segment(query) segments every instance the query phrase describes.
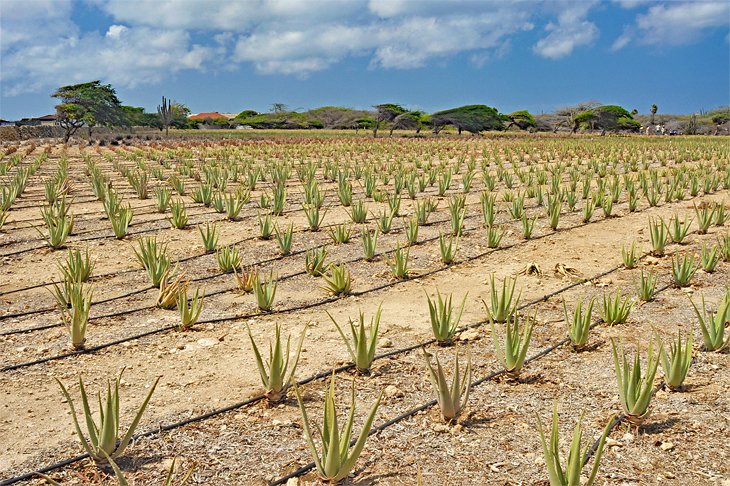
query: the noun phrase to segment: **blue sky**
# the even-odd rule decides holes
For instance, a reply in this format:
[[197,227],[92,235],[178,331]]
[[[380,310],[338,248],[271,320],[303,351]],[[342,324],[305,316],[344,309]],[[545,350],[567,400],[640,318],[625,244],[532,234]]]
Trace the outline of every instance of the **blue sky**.
[[194,111],[239,112],[246,108],[266,112],[275,101],[296,110],[332,104],[364,109],[381,102],[397,102],[414,109],[433,111],[466,104],[485,103],[505,113],[525,108],[536,114],[589,99],[618,104],[645,114],[654,102],[662,113],[689,113],[730,104],[730,1],[585,0],[581,1],[371,0],[0,0],[0,118],[9,119],[53,113],[52,93],[58,86],[99,79],[114,86],[123,103],[154,110],[162,95],[187,104]]

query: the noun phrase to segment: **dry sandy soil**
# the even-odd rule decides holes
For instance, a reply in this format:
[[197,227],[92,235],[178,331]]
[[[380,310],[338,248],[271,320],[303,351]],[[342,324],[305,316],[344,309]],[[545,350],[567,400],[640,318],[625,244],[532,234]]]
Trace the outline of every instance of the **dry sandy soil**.
[[[589,349],[578,354],[563,345],[527,364],[519,380],[490,379],[474,387],[459,425],[445,425],[432,405],[370,436],[350,481],[354,484],[415,484],[419,467],[425,484],[548,484],[535,417],[548,421],[554,401],[560,413],[561,443],[566,451],[571,430],[582,411],[587,442],[596,439],[612,415],[621,413],[611,353],[611,339],[622,340],[632,354],[639,344],[643,356],[654,331],[670,341],[678,330],[695,335],[695,355],[684,390],[675,393],[661,387],[661,367],[650,418],[638,429],[621,423],[611,431],[596,484],[729,484],[730,478],[730,381],[728,353],[704,353],[696,317],[687,297],[703,296],[714,310],[730,280],[730,263],[721,261],[713,274],[699,270],[686,289],[671,286],[672,254],[698,253],[729,234],[726,225],[698,235],[695,222],[684,245],[670,244],[664,257],[645,256],[634,270],[621,266],[621,247],[635,241],[643,252],[649,251],[648,218],[694,217],[694,204],[730,203],[727,189],[650,207],[642,196],[636,212],[629,212],[624,191],[609,219],[598,208],[588,224],[582,224],[582,200],[574,213],[564,209],[557,232],[548,227],[544,209],[526,197],[527,214],[539,216],[532,239],[522,239],[520,222],[511,220],[501,196],[506,187],[497,183],[497,223],[506,231],[498,249],[488,249],[478,196],[484,186],[478,174],[466,200],[467,214],[455,264],[441,264],[437,236],[451,228],[445,197],[410,251],[410,278],[398,282],[391,276],[386,253],[364,262],[358,230],[349,244],[328,246],[328,260],[349,262],[354,295],[332,300],[323,288],[323,280],[304,274],[304,249],[331,242],[327,231],[309,232],[301,206],[301,186],[292,172],[285,214],[277,218],[280,226],[295,225],[293,256],[279,257],[276,240],[258,240],[257,196],[272,184],[260,182],[237,222],[184,196],[191,220],[187,230],[175,230],[153,206],[153,199],[141,200],[109,162],[114,158],[127,165],[135,147],[68,147],[46,144],[23,157],[23,165],[46,150],[50,155],[14,204],[0,238],[0,482],[81,453],[69,412],[54,378],[63,382],[78,401],[78,375],[94,393],[125,367],[121,388],[124,428],[157,376],[162,377],[138,430],[155,432],[132,443],[119,462],[131,484],[161,484],[175,456],[181,472],[193,466],[192,485],[267,484],[310,462],[296,399],[270,408],[263,400],[165,431],[158,428],[226,407],[263,393],[247,329],[258,343],[266,343],[277,324],[296,341],[301,332],[307,332],[296,378],[302,379],[349,363],[349,355],[326,311],[342,324],[362,310],[368,319],[382,303],[380,353],[411,347],[432,338],[426,295],[453,293],[457,301],[467,296],[461,325],[483,324],[491,272],[498,281],[516,275],[525,314],[537,312],[530,356],[564,339],[563,298],[571,310],[578,300],[598,297]],[[56,265],[66,254],[46,248],[33,226],[42,227],[43,181],[52,175],[61,155],[68,157],[76,225],[67,247],[90,250],[95,261],[94,296],[87,344],[89,348],[175,325],[180,315],[154,307],[156,295],[133,253],[139,236],[154,235],[169,243],[169,254],[207,295],[200,322],[187,332],[159,331],[86,353],[35,364],[24,364],[70,352],[67,334],[46,284],[58,278]],[[386,390],[374,423],[379,425],[435,398],[419,347],[376,360],[370,377],[343,370],[336,375],[337,400],[343,410],[354,379],[356,391],[356,433],[376,396]],[[268,274],[271,268],[280,278],[273,313],[259,313],[252,295],[237,291],[233,275],[221,275],[214,255],[204,253],[196,224],[220,220],[220,244],[237,244],[244,262]],[[115,240],[100,203],[93,196],[82,155],[96,161],[136,211],[128,238]],[[488,324],[461,332],[453,347],[427,346],[450,370],[454,354],[470,352],[475,380],[499,370]],[[626,323],[611,328],[599,322],[602,295],[619,291],[636,301],[635,282],[641,270],[657,272],[660,291],[652,302],[635,304]],[[452,162],[461,151],[475,154],[480,162],[486,151],[518,150],[532,142],[504,140],[402,142],[406,150]],[[324,158],[337,158],[335,142],[278,141],[261,154],[253,142],[239,145],[263,164],[291,150],[294,158],[317,152]],[[112,474],[85,459],[48,473],[62,484],[117,484]],[[728,163],[727,142],[708,140],[685,164]],[[317,379],[301,387],[312,420],[320,422],[327,379]],[[640,157],[658,169],[651,152],[668,153],[669,167],[675,165],[672,141],[636,142]],[[335,196],[337,184],[322,180],[330,206],[324,226],[350,220]],[[174,148],[179,156],[214,159],[225,151],[211,143]],[[401,218],[395,218],[392,233],[378,237],[378,252],[390,251],[405,240]],[[399,155],[399,141],[374,143],[368,158],[388,162]],[[620,158],[605,141],[582,139],[590,152]],[[557,157],[559,139],[534,140]],[[553,271],[560,264],[577,270],[575,279]],[[530,262],[542,269],[539,275],[518,275]],[[413,202],[404,194],[401,215],[413,214]],[[316,472],[310,471],[292,482],[315,483]],[[386,205],[367,201],[373,215]],[[449,193],[457,192],[461,175],[455,175]],[[362,197],[361,185],[355,184],[355,200]],[[198,183],[187,178],[188,193]],[[436,186],[425,191],[435,198]]]

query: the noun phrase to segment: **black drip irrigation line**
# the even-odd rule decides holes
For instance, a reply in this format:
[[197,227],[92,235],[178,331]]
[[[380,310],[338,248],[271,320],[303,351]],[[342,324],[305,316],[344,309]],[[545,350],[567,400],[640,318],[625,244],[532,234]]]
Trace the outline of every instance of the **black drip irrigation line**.
[[[266,397],[262,394],[237,403],[177,422],[169,424],[135,435],[134,440],[145,437],[153,436],[162,432],[172,430],[193,423],[202,421],[261,401]],[[82,454],[22,475],[11,478],[0,482],[0,486],[8,486],[16,483],[34,478],[39,473],[46,473],[90,457],[88,454]],[[436,400],[432,400],[370,430],[369,436],[436,404]],[[331,370],[326,370],[296,382],[299,387],[311,382],[331,376],[333,371],[337,374],[354,368],[354,363],[350,363]],[[374,360],[382,359],[409,352],[436,342],[435,338],[406,347],[401,348],[377,355]],[[568,342],[570,338],[565,338],[559,342],[526,359],[525,365],[542,357]],[[544,301],[551,297],[572,288],[576,285],[572,284],[520,306],[516,309],[520,310]],[[505,369],[492,373],[473,382],[472,387],[506,373]],[[314,467],[314,463],[311,463],[283,478],[283,482],[293,477],[301,475]],[[584,282],[592,281],[621,268],[621,265],[610,270],[584,280]],[[480,321],[462,328],[464,329],[478,327],[487,321]]]

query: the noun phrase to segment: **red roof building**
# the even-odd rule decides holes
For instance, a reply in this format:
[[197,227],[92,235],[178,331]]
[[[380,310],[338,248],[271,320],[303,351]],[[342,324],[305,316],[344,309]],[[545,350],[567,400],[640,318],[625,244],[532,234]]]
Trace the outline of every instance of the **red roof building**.
[[199,113],[194,115],[190,115],[187,119],[194,120],[200,120],[202,121],[208,119],[212,120],[219,119],[228,120],[228,118],[218,112],[207,112],[203,113]]

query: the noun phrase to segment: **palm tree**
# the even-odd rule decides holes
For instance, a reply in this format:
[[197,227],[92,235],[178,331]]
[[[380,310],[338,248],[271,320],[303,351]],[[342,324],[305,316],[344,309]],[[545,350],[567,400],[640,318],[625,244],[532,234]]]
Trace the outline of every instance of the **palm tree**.
[[657,105],[656,104],[652,104],[651,107],[650,112],[651,110],[651,124],[654,125],[655,121],[655,114],[657,113],[658,109]]

